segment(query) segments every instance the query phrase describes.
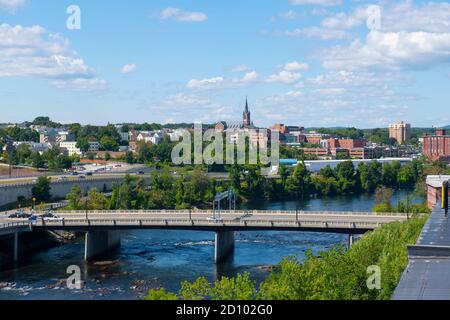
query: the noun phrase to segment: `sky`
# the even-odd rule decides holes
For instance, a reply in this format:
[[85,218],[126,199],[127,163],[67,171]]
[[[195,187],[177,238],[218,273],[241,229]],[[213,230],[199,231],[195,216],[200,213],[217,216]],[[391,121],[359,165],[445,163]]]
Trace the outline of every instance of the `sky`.
[[0,122],[19,122],[49,115],[54,121],[98,124],[130,122],[135,123],[213,122],[240,120],[247,97],[255,126],[269,126],[276,123],[314,127],[354,126],[361,128],[387,127],[391,122],[406,121],[417,127],[450,125],[450,3],[422,1],[298,0],[137,0],[133,1],[117,0],[0,0]]

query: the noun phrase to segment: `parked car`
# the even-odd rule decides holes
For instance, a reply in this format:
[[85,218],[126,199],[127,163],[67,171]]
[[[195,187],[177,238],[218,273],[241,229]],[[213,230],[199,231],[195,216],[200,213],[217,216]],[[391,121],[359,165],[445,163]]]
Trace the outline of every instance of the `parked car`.
[[60,181],[66,181],[67,179],[67,177],[63,176],[61,176],[57,179]]
[[93,176],[93,173],[92,172],[88,172],[87,171],[86,176]]
[[139,171],[135,174],[139,175],[143,175],[146,173],[143,171]]

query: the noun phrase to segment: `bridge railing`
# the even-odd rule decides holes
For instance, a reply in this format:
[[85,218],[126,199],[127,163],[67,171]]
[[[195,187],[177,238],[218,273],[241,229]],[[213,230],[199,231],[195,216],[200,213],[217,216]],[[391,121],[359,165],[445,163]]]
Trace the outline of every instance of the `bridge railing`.
[[[147,214],[185,215],[188,214],[208,214],[212,215],[219,212],[222,214],[231,214],[246,215],[250,214],[259,215],[306,215],[343,216],[383,216],[406,217],[408,215],[401,213],[389,213],[367,212],[339,211],[310,211],[280,210],[233,210],[235,211],[225,210],[216,211],[210,210],[191,210],[193,211],[185,210],[93,210],[88,211],[89,214]],[[75,210],[73,211],[58,211],[59,214],[69,215],[72,214],[85,214],[86,210]]]
[[16,228],[19,227],[29,227],[30,225],[30,223],[28,222],[7,222],[5,223],[0,223],[0,229]]
[[[327,220],[323,221],[311,220],[290,220],[280,219],[264,220],[260,219],[246,220],[230,220],[184,219],[124,219],[92,219],[46,220],[36,222],[35,226],[50,227],[113,227],[144,227],[148,226],[153,227],[242,227],[262,227],[273,228],[277,227],[286,228],[310,228],[337,229],[341,228],[350,229],[375,229],[384,223],[380,221],[345,221]],[[393,218],[392,221],[398,221]]]

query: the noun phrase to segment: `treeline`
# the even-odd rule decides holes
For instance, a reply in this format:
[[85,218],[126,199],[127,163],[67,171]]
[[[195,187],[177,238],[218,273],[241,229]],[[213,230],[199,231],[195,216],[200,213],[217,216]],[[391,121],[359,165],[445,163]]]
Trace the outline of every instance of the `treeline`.
[[230,171],[231,185],[236,192],[247,199],[302,199],[311,195],[326,196],[372,193],[379,187],[383,186],[395,189],[413,190],[418,182],[423,178],[423,165],[421,161],[415,160],[402,166],[399,162],[382,164],[376,161],[361,163],[355,168],[352,161],[340,162],[334,170],[329,165],[317,174],[313,174],[301,163],[292,170],[281,166],[280,173],[280,179],[268,179],[260,175],[259,166],[233,166]]
[[[387,300],[391,298],[396,287],[407,264],[407,246],[416,242],[426,220],[425,216],[415,215],[405,223],[398,222],[387,224],[372,232],[365,235],[348,250],[342,246],[337,246],[326,252],[321,252],[315,257],[310,250],[306,253],[306,257],[299,263],[295,257],[288,258],[282,261],[259,286],[250,278],[249,274],[239,275],[235,278],[229,278],[225,277],[213,283],[209,283],[207,279],[203,277],[193,282],[183,282],[178,293],[168,292],[164,289],[150,290],[147,297],[148,300],[294,300]],[[381,271],[379,287],[377,282],[368,278],[377,270]],[[374,265],[378,269],[369,269]]]
[[13,165],[18,165],[29,166],[38,169],[61,170],[71,168],[73,163],[81,160],[77,155],[71,156],[61,153],[61,149],[55,146],[47,151],[43,152],[42,154],[36,151],[32,151],[29,145],[25,144],[20,144],[17,148],[12,146],[2,153],[3,162]]
[[[111,197],[102,199],[101,204],[93,206],[98,210],[105,209],[111,210],[120,209],[150,210],[155,209],[185,209],[197,207],[210,207],[215,194],[232,188],[237,194],[240,201],[276,200],[301,199],[315,195],[320,196],[325,196],[355,194],[367,192],[372,193],[379,187],[413,190],[416,183],[421,177],[421,162],[413,162],[403,166],[397,163],[382,165],[378,163],[361,164],[355,169],[352,161],[340,163],[333,171],[329,166],[317,174],[312,174],[301,164],[291,171],[282,167],[280,178],[272,179],[261,175],[259,166],[241,166],[235,165],[230,168],[228,181],[218,181],[208,178],[200,168],[190,171],[179,168],[180,172],[173,174],[166,167],[152,174],[148,186],[142,178],[127,176],[122,182],[114,185]],[[70,199],[80,199],[89,190],[80,190],[75,186],[68,198],[70,202],[69,208],[73,210],[82,210],[78,202]],[[388,211],[394,210],[392,205]]]
[[68,204],[68,210],[84,210],[87,204],[81,200],[88,194],[87,208],[91,210],[114,210],[119,209],[126,210],[179,209],[187,209],[197,207],[203,207],[211,204],[216,193],[225,190],[214,181],[207,178],[202,172],[198,170],[181,174],[179,177],[165,170],[161,172],[156,172],[151,175],[149,185],[145,184],[144,179],[130,176],[126,176],[123,181],[114,185],[111,197],[105,197],[100,191],[106,190],[83,190],[78,186],[74,186],[70,194],[67,195]]

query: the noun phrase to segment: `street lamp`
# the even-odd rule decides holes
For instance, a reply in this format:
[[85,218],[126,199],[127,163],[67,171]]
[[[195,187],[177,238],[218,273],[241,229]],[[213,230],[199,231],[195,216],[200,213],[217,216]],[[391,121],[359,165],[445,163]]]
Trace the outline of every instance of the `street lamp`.
[[86,187],[85,196],[85,210],[86,220],[90,220],[88,218],[88,191]]

